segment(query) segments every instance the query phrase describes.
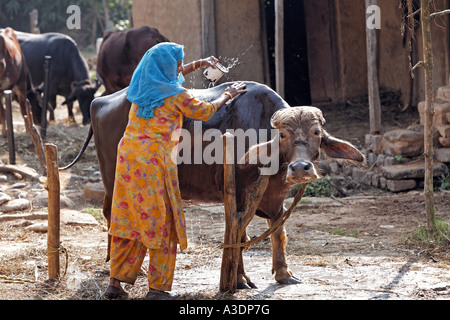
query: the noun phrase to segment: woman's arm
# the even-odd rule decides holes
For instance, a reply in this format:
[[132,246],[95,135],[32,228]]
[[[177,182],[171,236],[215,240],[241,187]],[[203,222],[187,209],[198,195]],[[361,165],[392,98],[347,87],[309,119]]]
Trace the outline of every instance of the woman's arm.
[[205,59],[201,59],[190,63],[185,65],[183,65],[183,72],[182,70],[183,76],[184,76],[199,69],[204,68],[211,66],[215,68],[214,64],[218,62],[219,60],[213,56],[212,56]]
[[235,83],[231,85],[226,88],[224,93],[217,99],[212,102],[216,108],[216,112],[225,105],[226,102],[232,99],[236,96],[240,94],[245,93],[247,92],[245,83],[239,82],[240,83]]
[[174,103],[179,112],[185,116],[189,118],[198,120],[207,121],[229,100],[235,97],[236,95],[247,92],[245,83],[235,83],[227,87],[222,95],[215,100],[211,102],[205,102],[195,98],[195,97],[186,90],[179,94],[176,99]]

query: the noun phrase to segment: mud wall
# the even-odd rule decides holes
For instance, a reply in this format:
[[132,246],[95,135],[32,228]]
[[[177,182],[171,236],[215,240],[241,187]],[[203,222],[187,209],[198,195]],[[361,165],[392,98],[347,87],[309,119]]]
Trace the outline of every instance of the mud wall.
[[[310,73],[311,95],[314,104],[341,102],[367,94],[366,14],[364,0],[305,0],[306,27],[308,36],[308,56]],[[227,80],[248,80],[268,83],[265,67],[263,51],[264,33],[262,29],[261,10],[259,0],[215,0],[216,46],[216,56],[227,61],[238,58],[239,64],[231,71]],[[185,63],[202,57],[201,16],[201,0],[173,0],[169,1],[149,0],[133,0],[134,27],[148,25],[156,28],[172,41],[184,44],[186,49]],[[401,31],[402,14],[397,0],[378,0],[381,11],[381,28],[379,32],[379,74],[380,86],[395,90],[400,90],[405,104],[424,99],[424,88],[423,69],[417,71],[417,99],[412,100],[412,82],[409,70],[408,47],[404,46]],[[447,84],[448,67],[448,42],[447,38],[448,22],[447,18],[441,18],[433,24],[434,81],[435,89]],[[186,80],[191,87],[202,87],[202,76],[197,72]],[[422,57],[422,42],[421,31],[419,27],[416,42],[418,58]],[[447,0],[435,0],[436,10],[445,9]]]
[[[229,61],[238,58],[239,64],[231,70],[226,80],[244,80],[264,82],[262,52],[261,46],[259,0],[222,0],[215,2],[216,44],[216,55],[219,59]],[[135,28],[146,25],[157,28],[161,33],[172,41],[185,45],[185,63],[202,58],[202,47],[201,0],[172,0],[168,1],[152,0],[133,0],[133,20]],[[187,78],[187,86],[198,88],[202,86],[202,77],[199,71]]]

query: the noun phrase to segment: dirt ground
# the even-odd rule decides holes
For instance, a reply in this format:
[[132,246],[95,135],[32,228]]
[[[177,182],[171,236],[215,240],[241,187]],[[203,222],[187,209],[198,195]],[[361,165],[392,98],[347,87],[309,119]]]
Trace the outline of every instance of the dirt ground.
[[[242,290],[233,295],[220,294],[218,290],[222,252],[220,245],[223,239],[224,225],[223,205],[219,204],[194,204],[186,202],[185,207],[189,238],[188,250],[179,252],[173,290],[186,300],[357,300],[403,300],[450,299],[450,258],[447,244],[427,246],[408,241],[418,226],[426,224],[423,192],[419,190],[398,194],[391,194],[379,189],[353,189],[347,198],[304,198],[286,224],[289,241],[287,248],[288,264],[302,284],[287,286],[277,285],[271,273],[271,252],[269,239],[262,241],[245,252],[246,271],[258,288],[251,290]],[[83,196],[83,185],[89,181],[100,181],[94,145],[91,143],[82,159],[71,171],[61,174],[61,194],[68,201],[63,206],[61,211],[74,210],[82,215],[95,217],[94,225],[73,222],[61,223],[61,245],[67,250],[67,263],[64,253],[60,255],[62,278],[55,283],[48,283],[47,246],[47,234],[28,230],[29,225],[44,220],[17,219],[0,222],[0,299],[5,300],[101,300],[109,278],[109,265],[105,261],[107,229],[101,214],[101,201],[87,201]],[[325,128],[335,136],[348,140],[361,147],[368,128],[368,118],[365,108],[345,105],[323,108],[327,123]],[[87,134],[88,127],[66,122],[67,110],[59,106],[56,113],[56,122],[48,127],[46,142],[57,144],[61,165],[67,164],[76,156]],[[0,190],[15,197],[23,197],[32,201],[32,209],[17,214],[47,212],[46,206],[37,203],[36,196],[45,193],[43,182],[25,180],[15,175],[6,173],[7,182],[0,182]],[[22,119],[16,111],[14,116],[18,165],[27,165],[38,170],[38,163],[31,140],[25,133]],[[407,126],[417,121],[418,116],[414,110],[403,112],[395,105],[383,111],[385,129]],[[146,263],[135,286],[125,286],[132,299],[141,299],[147,292]],[[446,218],[450,216],[450,192],[440,192],[435,195],[437,216]],[[267,227],[264,220],[256,217],[249,227],[249,236],[259,236]],[[7,139],[0,137],[0,160],[8,164]],[[77,113],[76,120],[81,124],[81,114]]]

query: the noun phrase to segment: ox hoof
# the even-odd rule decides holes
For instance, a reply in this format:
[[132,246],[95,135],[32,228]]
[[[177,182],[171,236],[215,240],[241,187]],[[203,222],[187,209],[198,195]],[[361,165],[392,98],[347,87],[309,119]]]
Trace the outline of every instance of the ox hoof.
[[301,284],[302,282],[301,280],[293,276],[291,277],[287,277],[276,281],[280,284],[285,285]]
[[257,286],[252,282],[238,282],[237,285],[237,289],[257,289]]

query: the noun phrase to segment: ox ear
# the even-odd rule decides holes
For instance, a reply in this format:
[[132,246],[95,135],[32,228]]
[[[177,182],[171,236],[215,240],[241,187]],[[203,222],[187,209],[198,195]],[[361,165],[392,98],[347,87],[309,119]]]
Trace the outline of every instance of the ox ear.
[[323,129],[323,136],[321,144],[321,148],[326,154],[328,156],[332,158],[339,159],[349,160],[357,163],[363,165],[365,164],[365,157],[358,149],[348,142],[338,139],[334,137],[329,134]]

